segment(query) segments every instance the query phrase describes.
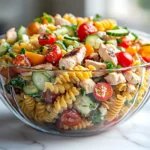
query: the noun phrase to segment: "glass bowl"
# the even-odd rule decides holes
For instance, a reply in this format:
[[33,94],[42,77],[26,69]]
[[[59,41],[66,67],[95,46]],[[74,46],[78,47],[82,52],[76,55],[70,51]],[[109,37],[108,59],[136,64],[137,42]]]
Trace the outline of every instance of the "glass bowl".
[[[26,124],[36,129],[44,132],[58,135],[71,136],[83,136],[96,134],[107,130],[127,120],[142,108],[146,103],[150,97],[150,84],[149,80],[150,72],[150,63],[144,63],[141,65],[131,67],[116,69],[88,70],[81,69],[77,70],[50,70],[43,67],[31,68],[19,67],[9,64],[0,63],[0,98],[6,106],[10,109],[13,114]],[[97,101],[93,95],[95,91],[92,88],[88,87],[89,85],[92,87],[92,83],[90,80],[91,77],[96,83],[102,82],[106,82],[105,78],[100,76],[104,76],[106,77],[108,73],[116,73],[125,75],[127,72],[131,72],[135,74],[139,78],[132,78],[131,82],[135,85],[131,87],[128,85],[130,84],[122,83],[116,85],[112,85],[113,94],[109,100],[105,101]],[[150,35],[134,30],[134,33],[141,37],[150,41]],[[88,86],[84,83],[84,78],[89,78],[90,83]],[[85,89],[80,88],[81,83]],[[76,123],[72,123],[72,120],[76,120]],[[17,73],[19,69],[22,73]],[[39,90],[38,94],[33,94],[38,92],[35,90]],[[39,89],[35,88],[35,84]],[[128,78],[128,75],[125,76]],[[19,87],[16,86],[19,84]],[[69,122],[67,126],[67,122]]]

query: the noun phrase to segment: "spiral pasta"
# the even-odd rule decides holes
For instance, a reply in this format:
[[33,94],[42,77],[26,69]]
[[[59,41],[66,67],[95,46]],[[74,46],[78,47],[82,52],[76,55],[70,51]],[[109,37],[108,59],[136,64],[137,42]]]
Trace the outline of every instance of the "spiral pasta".
[[77,66],[73,69],[69,69],[72,70],[67,73],[68,72],[66,72],[60,75],[56,78],[55,83],[59,83],[60,84],[69,82],[76,83],[77,83],[84,80],[88,79],[92,77],[92,75],[91,71],[88,70],[90,69],[81,66],[79,65]]
[[92,126],[92,121],[86,120],[87,119],[83,119],[79,124],[75,126],[71,126],[63,125],[63,129],[68,130],[75,130],[84,129],[89,127]]
[[44,92],[47,90],[49,90],[54,93],[57,94],[59,93],[64,94],[65,92],[66,91],[70,89],[73,85],[70,83],[56,84],[53,85],[53,84],[49,82],[45,82],[45,85]]
[[98,30],[99,31],[104,31],[113,29],[116,25],[117,27],[117,24],[115,20],[110,19],[107,19],[103,20],[94,22],[94,24]]
[[34,114],[35,104],[36,106],[35,100],[31,97],[27,95],[24,95],[24,100],[19,104],[22,106],[20,106],[22,110],[25,114],[27,117],[32,118]]
[[117,85],[116,84],[116,89],[119,91],[126,91],[127,90],[127,86],[126,83],[121,83]]
[[76,17],[72,14],[68,13],[70,14],[66,14],[62,17],[67,20],[72,24],[77,24]]
[[116,98],[108,111],[107,115],[106,116],[106,120],[111,121],[118,115],[124,105],[124,103],[126,99],[127,98],[120,95],[117,95],[117,98]]
[[5,55],[3,55],[0,59],[0,63],[7,64],[12,64],[13,58],[11,57],[7,54]]

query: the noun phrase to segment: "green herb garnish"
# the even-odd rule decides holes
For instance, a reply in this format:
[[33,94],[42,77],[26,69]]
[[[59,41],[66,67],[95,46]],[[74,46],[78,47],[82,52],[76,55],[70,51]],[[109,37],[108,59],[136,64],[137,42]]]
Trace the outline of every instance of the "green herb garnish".
[[15,57],[14,53],[10,53],[9,55],[11,58],[15,58]]
[[43,46],[39,48],[39,52],[43,52],[44,47]]
[[118,44],[120,44],[124,41],[120,38],[118,39],[117,40]]
[[48,29],[47,28],[45,32],[51,34],[52,32]]
[[80,93],[83,97],[85,94],[85,89],[83,88],[80,89]]
[[26,51],[23,47],[21,50],[22,55],[23,53],[24,55]]
[[41,17],[37,17],[39,18],[35,18],[34,21],[35,22],[43,23],[43,21]]
[[95,109],[96,107],[95,103],[91,103],[89,106],[90,109]]
[[61,69],[64,70],[65,70],[65,66],[62,66]]
[[53,22],[51,16],[44,12],[43,15],[44,18],[50,23],[52,23]]
[[100,21],[102,18],[99,14],[95,14],[97,15],[93,18],[93,21]]
[[112,30],[117,30],[121,28],[119,26],[115,26]]

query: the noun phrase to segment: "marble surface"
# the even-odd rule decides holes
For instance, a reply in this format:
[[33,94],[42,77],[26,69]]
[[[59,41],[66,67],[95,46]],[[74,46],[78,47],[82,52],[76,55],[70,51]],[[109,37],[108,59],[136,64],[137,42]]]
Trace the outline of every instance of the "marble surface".
[[129,120],[125,123],[112,129],[111,130],[101,134],[87,137],[63,137],[46,134],[42,133],[31,128],[25,125],[19,120],[0,102],[0,150],[85,150],[109,150],[113,149],[118,150],[150,150],[150,102],[137,114],[133,118]]

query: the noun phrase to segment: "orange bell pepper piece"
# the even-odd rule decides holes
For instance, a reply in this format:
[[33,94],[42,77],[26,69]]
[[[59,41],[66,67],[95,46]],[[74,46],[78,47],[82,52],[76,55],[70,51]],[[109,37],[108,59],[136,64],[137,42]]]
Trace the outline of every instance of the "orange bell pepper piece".
[[138,49],[137,47],[130,47],[126,49],[126,52],[133,56],[137,53]]
[[86,49],[86,53],[85,57],[87,57],[91,55],[94,51],[93,46],[92,48],[91,44],[87,43],[88,44],[85,44]]
[[150,46],[142,46],[138,52],[141,56],[150,56]]
[[44,63],[45,61],[45,57],[42,55],[31,52],[26,51],[25,54],[25,55],[29,60],[32,66],[38,65]]

